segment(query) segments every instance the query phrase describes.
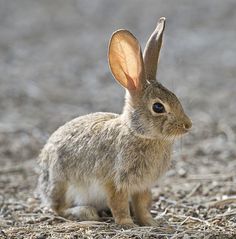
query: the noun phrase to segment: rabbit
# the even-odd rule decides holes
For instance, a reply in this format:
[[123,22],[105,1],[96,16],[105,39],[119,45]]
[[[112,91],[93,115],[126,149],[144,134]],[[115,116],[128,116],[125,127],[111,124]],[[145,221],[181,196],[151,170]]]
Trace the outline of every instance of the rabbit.
[[99,211],[107,208],[111,210],[115,223],[125,226],[134,226],[133,215],[136,223],[142,226],[155,226],[158,222],[151,216],[150,209],[152,201],[151,189],[157,182],[158,178],[166,172],[170,164],[172,147],[175,139],[189,131],[192,125],[190,118],[186,115],[177,96],[156,80],[157,67],[165,26],[165,19],[163,16],[158,22],[156,28],[148,40],[143,55],[138,40],[127,30],[122,29],[113,33],[109,44],[108,59],[111,72],[118,83],[126,89],[124,108],[122,114],[108,113],[93,113],[76,118],[62,126],[51,135],[41,152],[39,158],[40,173],[38,182],[40,197],[43,204],[49,207],[58,214],[64,217],[79,221],[90,220],[100,220]]

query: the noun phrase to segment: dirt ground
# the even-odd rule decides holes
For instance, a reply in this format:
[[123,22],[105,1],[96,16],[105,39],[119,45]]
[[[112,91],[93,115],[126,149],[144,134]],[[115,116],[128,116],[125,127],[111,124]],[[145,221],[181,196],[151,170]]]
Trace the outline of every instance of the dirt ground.
[[[185,0],[149,0],[145,1],[139,0],[96,0],[92,1],[66,0],[0,0],[0,238],[29,238],[33,239],[58,238],[212,238],[236,238],[236,59],[236,0],[207,0],[203,1]],[[160,228],[144,227],[123,229],[113,223],[112,218],[106,215],[103,222],[96,223],[88,222],[80,223],[67,220],[55,215],[48,210],[40,207],[38,200],[33,197],[37,179],[37,155],[51,133],[65,122],[77,116],[98,111],[121,112],[124,92],[112,78],[107,65],[107,46],[111,33],[118,28],[127,28],[135,34],[143,46],[147,38],[155,26],[157,19],[162,16],[168,17],[158,77],[161,82],[175,92],[180,98],[187,112],[192,118],[194,126],[190,134],[177,142],[173,154],[173,166],[159,182],[158,187],[153,189],[154,200],[152,210],[153,216],[160,220]]]

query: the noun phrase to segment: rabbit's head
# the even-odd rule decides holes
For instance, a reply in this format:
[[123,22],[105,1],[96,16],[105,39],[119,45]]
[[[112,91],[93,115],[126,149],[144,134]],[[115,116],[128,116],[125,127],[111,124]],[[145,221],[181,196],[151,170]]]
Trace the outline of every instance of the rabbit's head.
[[143,56],[142,53],[141,48],[136,38],[127,30],[119,30],[113,33],[110,42],[108,55],[110,68],[116,80],[127,90],[125,107],[122,116],[132,130],[135,134],[145,138],[160,138],[168,140],[172,140],[176,137],[188,132],[192,125],[191,121],[184,111],[180,102],[174,93],[173,93],[159,83],[156,79],[157,68],[165,24],[165,18],[160,18],[156,28],[147,42]]

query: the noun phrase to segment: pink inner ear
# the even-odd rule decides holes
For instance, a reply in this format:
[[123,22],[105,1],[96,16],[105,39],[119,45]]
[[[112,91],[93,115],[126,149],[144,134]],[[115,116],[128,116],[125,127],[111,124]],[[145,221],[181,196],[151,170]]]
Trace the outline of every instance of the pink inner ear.
[[127,83],[126,81],[127,87],[125,87],[129,90],[136,90],[138,88],[137,83],[137,79],[136,81],[129,76],[129,75],[124,72],[125,75],[127,79]]

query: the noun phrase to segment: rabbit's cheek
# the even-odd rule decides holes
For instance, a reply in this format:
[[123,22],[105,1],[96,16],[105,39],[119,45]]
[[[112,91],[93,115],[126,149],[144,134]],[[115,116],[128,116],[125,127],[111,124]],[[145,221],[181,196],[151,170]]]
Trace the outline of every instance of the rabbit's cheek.
[[159,116],[156,120],[155,127],[156,125],[156,131],[160,134],[165,134],[166,126],[168,124],[168,120],[167,116],[162,115],[164,116]]
[[163,129],[162,134],[163,132],[164,137],[171,137],[175,136],[177,132],[176,131],[176,122],[172,120],[166,120],[166,121],[163,125]]

